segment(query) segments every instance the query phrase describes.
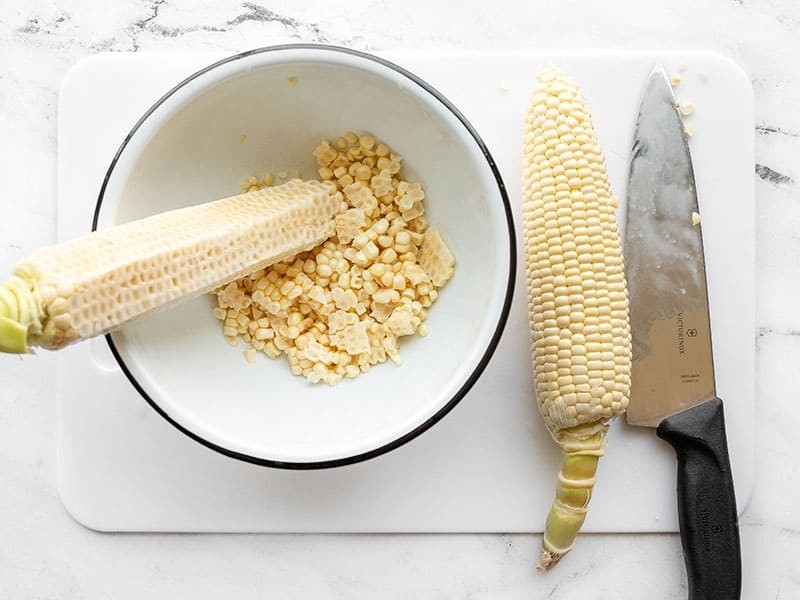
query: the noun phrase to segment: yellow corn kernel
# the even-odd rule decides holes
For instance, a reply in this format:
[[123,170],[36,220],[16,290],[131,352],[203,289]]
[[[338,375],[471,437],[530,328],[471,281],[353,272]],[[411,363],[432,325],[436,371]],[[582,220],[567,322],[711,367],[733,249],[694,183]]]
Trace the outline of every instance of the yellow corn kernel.
[[[424,241],[428,223],[420,216],[407,223],[408,211],[422,213],[423,190],[419,183],[404,182],[398,174],[402,159],[368,134],[361,136],[349,132],[332,144],[324,140],[314,152],[321,178],[335,180],[326,184],[340,203],[340,213],[334,221],[335,235],[318,247],[290,261],[281,261],[249,277],[243,278],[217,294],[224,326],[230,319],[233,336],[239,335],[251,346],[273,357],[285,353],[293,373],[305,376],[309,381],[335,384],[344,377],[352,377],[387,359],[400,363],[398,338],[423,330],[426,316],[424,308],[430,306],[436,294],[435,286],[417,259],[416,252]],[[429,283],[424,298],[417,289],[422,281]],[[403,215],[396,204],[402,194]],[[381,158],[384,170],[374,168]]]

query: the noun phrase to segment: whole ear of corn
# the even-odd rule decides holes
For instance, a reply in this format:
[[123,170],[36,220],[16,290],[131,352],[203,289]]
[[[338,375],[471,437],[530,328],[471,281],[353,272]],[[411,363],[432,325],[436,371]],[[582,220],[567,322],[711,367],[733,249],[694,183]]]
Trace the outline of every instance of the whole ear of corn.
[[0,351],[20,353],[28,351],[30,346],[58,349],[70,343],[111,331],[138,317],[213,290],[231,281],[318,245],[334,233],[334,216],[339,211],[342,198],[333,186],[315,181],[293,180],[285,184],[195,206],[170,211],[91,233],[78,239],[37,250],[15,267],[13,275],[0,286]]
[[523,197],[522,211],[534,375],[538,407],[550,434],[563,450],[563,461],[554,501],[546,523],[539,569],[549,569],[571,548],[584,521],[595,480],[598,458],[602,456],[609,422],[626,411],[630,384],[631,354],[627,291],[616,216],[617,200],[611,193],[603,156],[581,92],[575,81],[554,67],[540,69],[524,126]]

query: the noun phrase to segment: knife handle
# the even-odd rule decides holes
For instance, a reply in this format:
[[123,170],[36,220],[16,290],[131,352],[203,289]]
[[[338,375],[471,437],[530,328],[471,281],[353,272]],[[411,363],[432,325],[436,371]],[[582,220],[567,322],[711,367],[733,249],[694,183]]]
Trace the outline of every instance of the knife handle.
[[673,446],[678,458],[677,489],[680,532],[689,585],[689,600],[739,600],[741,591],[741,560],[737,509],[727,446],[722,400],[714,398],[663,419],[657,429],[657,435]]

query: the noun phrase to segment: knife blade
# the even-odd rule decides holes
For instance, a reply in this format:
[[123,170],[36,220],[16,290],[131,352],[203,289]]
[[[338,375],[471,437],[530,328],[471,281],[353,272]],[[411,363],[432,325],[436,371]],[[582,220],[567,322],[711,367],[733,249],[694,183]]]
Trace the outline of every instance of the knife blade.
[[625,226],[624,255],[629,295],[633,355],[630,399],[626,421],[631,425],[656,428],[657,435],[673,447],[677,456],[677,486],[679,526],[691,600],[732,599],[741,597],[741,561],[737,511],[726,438],[723,403],[716,393],[704,252],[693,166],[682,119],[668,75],[660,64],[650,73],[640,103],[629,170]]

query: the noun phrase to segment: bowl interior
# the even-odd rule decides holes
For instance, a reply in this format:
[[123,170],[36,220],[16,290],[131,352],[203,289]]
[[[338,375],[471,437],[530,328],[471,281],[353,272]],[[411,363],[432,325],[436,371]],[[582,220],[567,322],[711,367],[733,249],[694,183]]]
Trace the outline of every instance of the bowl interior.
[[346,460],[384,447],[423,427],[460,396],[493,347],[492,338],[502,324],[507,307],[512,245],[502,189],[480,145],[460,119],[436,96],[398,70],[363,56],[318,49],[296,49],[257,53],[233,59],[192,78],[163,100],[141,123],[113,165],[98,211],[98,227],[238,193],[240,182],[250,176],[286,172],[289,176],[318,177],[312,151],[323,138],[334,138],[349,130],[370,132],[404,158],[405,179],[421,181],[426,191],[426,213],[432,226],[437,226],[457,259],[456,272],[428,313],[429,335],[401,340],[402,365],[381,364],[355,379],[333,386],[308,384],[304,378],[291,375],[287,361],[259,355],[256,365],[245,362],[242,348],[228,345],[212,312],[213,300],[207,295],[137,322],[112,335],[119,358],[138,386],[170,419],[207,443],[258,461],[304,464]]

